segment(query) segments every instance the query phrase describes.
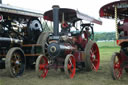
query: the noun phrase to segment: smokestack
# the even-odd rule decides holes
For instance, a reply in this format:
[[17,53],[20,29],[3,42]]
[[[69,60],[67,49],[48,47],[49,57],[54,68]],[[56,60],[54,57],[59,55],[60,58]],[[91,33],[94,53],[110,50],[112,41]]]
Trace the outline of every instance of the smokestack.
[[53,8],[53,20],[54,26],[53,33],[54,31],[54,36],[57,36],[59,33],[59,6],[57,5],[55,5],[51,8]]
[[0,4],[2,4],[2,0],[0,0]]

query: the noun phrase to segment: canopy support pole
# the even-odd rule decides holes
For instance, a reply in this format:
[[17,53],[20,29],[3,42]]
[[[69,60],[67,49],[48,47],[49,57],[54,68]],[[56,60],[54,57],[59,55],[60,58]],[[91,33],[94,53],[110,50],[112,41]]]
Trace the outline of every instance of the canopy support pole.
[[116,31],[116,39],[117,41],[119,36],[117,35],[119,35],[118,32],[117,19],[117,6],[115,6],[115,19]]

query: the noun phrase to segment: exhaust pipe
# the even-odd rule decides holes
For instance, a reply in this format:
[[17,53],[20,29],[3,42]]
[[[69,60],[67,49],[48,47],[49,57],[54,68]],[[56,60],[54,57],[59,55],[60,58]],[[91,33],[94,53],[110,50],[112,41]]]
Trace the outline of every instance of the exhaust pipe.
[[19,44],[23,43],[23,40],[19,40],[19,39],[12,38],[0,37],[0,44],[1,42],[4,43],[6,42],[11,43],[15,43]]
[[58,36],[59,32],[59,6],[57,5],[55,5],[51,8],[53,8],[53,19],[54,29],[53,30],[54,36]]

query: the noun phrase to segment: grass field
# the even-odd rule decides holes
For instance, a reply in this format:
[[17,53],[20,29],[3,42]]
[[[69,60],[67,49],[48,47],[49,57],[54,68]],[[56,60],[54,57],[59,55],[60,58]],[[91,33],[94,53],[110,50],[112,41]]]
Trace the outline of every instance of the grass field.
[[124,72],[123,75],[123,76],[120,80],[116,80],[116,81],[112,79],[110,72],[110,67],[109,69],[110,63],[111,55],[115,52],[119,51],[120,48],[116,46],[108,46],[111,45],[110,42],[99,43],[98,41],[98,44],[100,48],[100,56],[101,54],[100,58],[101,62],[100,60],[100,67],[98,71],[96,73],[95,71],[89,72],[82,71],[80,72],[76,72],[76,74],[74,78],[72,79],[68,79],[63,72],[52,70],[50,70],[46,78],[44,79],[40,79],[38,78],[33,70],[27,70],[23,76],[18,78],[11,78],[7,76],[5,71],[4,70],[0,70],[0,85],[128,85],[128,74]]
[[113,47],[117,46],[116,41],[111,41],[113,42],[97,42],[98,46],[101,47]]

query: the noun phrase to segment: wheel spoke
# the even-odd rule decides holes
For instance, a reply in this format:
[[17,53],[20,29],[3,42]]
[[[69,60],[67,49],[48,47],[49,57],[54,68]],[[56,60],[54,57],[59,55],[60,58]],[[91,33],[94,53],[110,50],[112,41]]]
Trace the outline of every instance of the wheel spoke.
[[70,64],[68,64],[68,69],[71,69],[72,65]]
[[94,50],[93,53],[96,54],[97,52],[97,50]]
[[40,71],[41,70],[45,68],[45,64],[40,64],[39,67]]
[[73,69],[70,68],[69,71],[70,69],[71,75],[73,73]]
[[42,71],[41,77],[45,78],[43,77],[45,77],[47,73],[47,69],[45,68],[43,68],[43,73]]
[[96,48],[92,47],[91,52],[91,53],[95,55],[97,52]]
[[20,57],[20,54],[19,56],[18,54],[17,59],[19,62],[22,61]]
[[119,79],[121,77],[122,73],[122,69],[121,68],[119,69],[115,69],[114,73],[117,79]]
[[94,64],[92,62],[92,66],[95,71],[96,69],[96,68]]
[[16,71],[17,74],[19,72],[19,68],[17,64],[15,69]]
[[73,70],[73,66],[70,64],[69,66],[68,64],[68,69],[72,75]]
[[13,74],[16,75],[18,72],[19,71],[17,66],[15,64],[14,67],[13,65],[11,69]]
[[48,64],[44,63],[46,64],[40,64],[39,68],[41,69],[45,69]]
[[16,56],[15,52],[13,56],[14,56],[14,59],[17,59]]
[[98,62],[98,59],[94,59],[93,62]]
[[46,47],[48,47],[48,43],[45,43]]
[[[47,58],[43,56],[40,56],[38,60],[37,58],[38,61],[35,61],[39,63],[38,64],[36,63],[37,64],[36,67],[37,68],[38,68],[37,72],[38,70],[38,75],[43,78],[45,78],[48,72],[48,67],[47,69],[48,63]],[[40,71],[41,74],[39,74]],[[38,65],[38,66],[37,67],[37,65]]]
[[120,68],[119,64],[115,64],[114,67],[114,69],[119,69]]
[[15,64],[16,61],[12,60],[11,59],[11,64]]

